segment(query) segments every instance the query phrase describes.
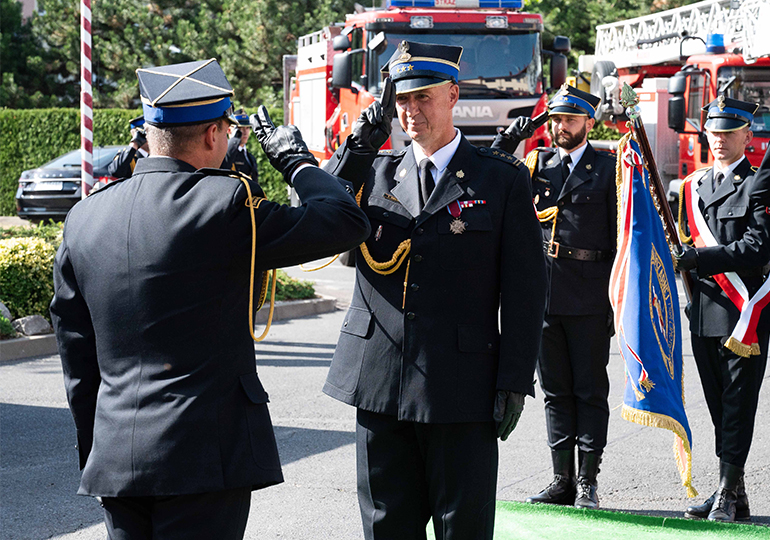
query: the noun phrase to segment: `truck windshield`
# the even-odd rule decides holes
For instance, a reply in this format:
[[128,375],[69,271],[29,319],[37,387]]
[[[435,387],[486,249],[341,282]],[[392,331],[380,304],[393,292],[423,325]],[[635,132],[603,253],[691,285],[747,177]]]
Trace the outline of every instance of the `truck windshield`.
[[751,127],[752,131],[764,137],[770,137],[770,67],[731,66],[719,69],[718,74],[720,82],[734,76],[735,80],[726,91],[727,97],[757,103],[761,106],[754,116],[754,121]]
[[404,40],[464,47],[460,63],[460,85],[461,98],[507,98],[538,93],[542,72],[539,33],[495,35],[471,34],[386,34],[386,48],[378,54],[373,51],[370,65],[378,70],[369,78],[375,85],[369,90],[373,93],[379,93],[381,86],[379,70],[390,59],[399,43]]

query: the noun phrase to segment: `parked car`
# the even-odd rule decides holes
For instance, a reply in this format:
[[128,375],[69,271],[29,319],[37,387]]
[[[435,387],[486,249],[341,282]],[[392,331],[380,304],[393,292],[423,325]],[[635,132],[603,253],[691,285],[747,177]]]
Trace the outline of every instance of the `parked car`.
[[[81,199],[81,150],[73,150],[35,169],[24,171],[20,175],[16,198],[17,215],[21,218],[37,222],[50,220],[62,221],[72,206]],[[107,174],[107,166],[124,146],[114,145],[113,146],[95,147],[93,155],[93,172],[94,182],[106,183],[115,179]]]

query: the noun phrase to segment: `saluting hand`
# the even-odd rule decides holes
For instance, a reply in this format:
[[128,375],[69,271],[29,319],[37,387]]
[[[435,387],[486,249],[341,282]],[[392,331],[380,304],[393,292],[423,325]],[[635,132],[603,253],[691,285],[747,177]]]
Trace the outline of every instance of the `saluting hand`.
[[516,426],[523,411],[525,398],[524,394],[502,390],[498,390],[496,396],[493,418],[497,424],[497,435],[504,442]]
[[273,167],[283,174],[284,179],[287,184],[291,185],[291,177],[296,168],[303,163],[318,165],[317,160],[308,149],[297,127],[292,125],[276,127],[271,120],[265,106],[260,106],[256,114],[250,115],[250,123],[253,131]]
[[395,112],[395,93],[391,79],[387,77],[384,82],[383,92],[379,100],[374,102],[364,109],[353,126],[348,141],[348,148],[366,153],[377,152],[390,136],[392,129],[392,122]]

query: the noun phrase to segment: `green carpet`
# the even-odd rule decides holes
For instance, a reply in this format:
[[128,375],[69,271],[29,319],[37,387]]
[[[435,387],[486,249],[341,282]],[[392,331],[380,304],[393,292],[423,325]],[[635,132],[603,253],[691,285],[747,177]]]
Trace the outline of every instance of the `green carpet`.
[[[683,540],[770,540],[770,527],[760,525],[715,523],[706,521],[647,516],[614,511],[591,511],[553,505],[536,505],[514,502],[498,501],[495,525],[495,540]],[[433,539],[432,524],[428,524],[428,537]]]

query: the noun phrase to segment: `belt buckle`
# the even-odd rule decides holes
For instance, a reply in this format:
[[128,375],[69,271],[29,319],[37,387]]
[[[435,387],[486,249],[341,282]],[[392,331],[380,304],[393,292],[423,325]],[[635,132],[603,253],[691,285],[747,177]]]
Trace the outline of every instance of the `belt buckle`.
[[551,242],[549,245],[548,252],[547,250],[547,255],[553,258],[558,258],[559,254],[560,244],[557,242]]

